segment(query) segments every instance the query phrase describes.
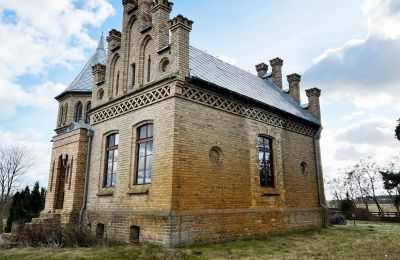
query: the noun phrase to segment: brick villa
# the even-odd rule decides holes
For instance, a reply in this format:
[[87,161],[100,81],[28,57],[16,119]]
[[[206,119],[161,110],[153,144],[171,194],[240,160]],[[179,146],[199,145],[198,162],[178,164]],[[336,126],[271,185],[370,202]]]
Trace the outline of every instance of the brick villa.
[[45,209],[35,222],[84,223],[100,236],[123,241],[141,241],[159,245],[176,246],[196,244],[325,226],[325,203],[319,141],[321,131],[319,89],[306,90],[309,103],[306,107],[300,104],[300,74],[287,75],[289,90],[283,91],[282,69],[283,59],[276,58],[256,66],[257,76],[230,65],[190,45],[189,40],[193,22],[180,15],[170,20],[172,3],[166,0],[123,0],[123,12],[122,31],[111,30],[107,39],[107,51],[102,37],[95,52],[81,72],[65,91],[56,97],[59,107],[56,131],[54,138]]

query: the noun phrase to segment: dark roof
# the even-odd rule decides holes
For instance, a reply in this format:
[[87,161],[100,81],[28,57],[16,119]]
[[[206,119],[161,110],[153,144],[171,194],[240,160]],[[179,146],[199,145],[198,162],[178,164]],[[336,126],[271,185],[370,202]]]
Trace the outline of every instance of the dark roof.
[[93,66],[99,63],[105,65],[106,63],[106,55],[105,44],[103,34],[99,41],[98,47],[95,52],[91,57],[77,77],[73,81],[61,94],[56,97],[56,99],[68,93],[81,93],[79,92],[87,93],[91,93],[92,89],[93,82],[92,69]]
[[[190,76],[212,84],[233,92],[284,112],[319,125],[319,121],[308,111],[302,107],[296,102],[285,92],[268,78],[262,79],[255,75],[222,61],[217,58],[198,49],[190,46]],[[87,63],[84,68],[71,84],[57,98],[69,93],[78,93],[82,92],[89,93],[92,91],[93,80],[92,71],[92,67],[99,63],[106,64],[106,51],[104,45],[104,39],[102,35],[99,44],[94,54]]]
[[319,121],[308,111],[303,108],[285,92],[268,78],[266,79],[262,79],[255,75],[222,61],[215,57],[191,46],[190,49],[190,76],[223,88],[267,105],[300,118],[307,120],[319,125]]

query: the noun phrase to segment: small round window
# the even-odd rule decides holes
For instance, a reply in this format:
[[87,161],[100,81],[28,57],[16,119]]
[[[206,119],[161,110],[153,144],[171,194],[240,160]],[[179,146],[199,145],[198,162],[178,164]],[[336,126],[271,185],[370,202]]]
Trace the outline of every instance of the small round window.
[[98,100],[102,100],[104,95],[104,91],[105,90],[101,89],[98,91],[97,98]]
[[160,63],[160,71],[162,72],[166,72],[168,71],[170,62],[169,62],[168,58],[164,58]]
[[209,154],[209,158],[211,163],[216,166],[222,164],[223,160],[223,154],[222,150],[218,147],[214,147],[210,150]]
[[304,175],[308,174],[307,173],[307,163],[303,162],[301,164],[301,173]]

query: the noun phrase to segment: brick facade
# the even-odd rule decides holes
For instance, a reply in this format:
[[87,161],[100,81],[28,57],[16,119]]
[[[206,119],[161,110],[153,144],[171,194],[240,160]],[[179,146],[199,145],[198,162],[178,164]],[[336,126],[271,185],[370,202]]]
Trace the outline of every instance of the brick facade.
[[[325,224],[324,201],[319,146],[319,126],[225,92],[217,93],[204,86],[189,81],[189,36],[193,22],[180,15],[169,21],[172,4],[165,0],[159,0],[150,5],[148,1],[124,0],[123,28],[121,32],[112,29],[107,39],[109,46],[106,66],[99,64],[93,68],[94,81],[92,95],[74,94],[66,95],[60,102],[60,112],[66,103],[70,109],[65,123],[60,114],[53,149],[46,206],[41,218],[58,218],[63,223],[75,222],[82,206],[88,142],[86,126],[66,131],[73,120],[73,110],[78,100],[85,104],[91,100],[91,128],[94,132],[90,158],[88,198],[84,221],[95,231],[99,224],[104,225],[104,234],[107,238],[128,241],[132,235],[131,227],[140,227],[139,240],[159,245],[176,246],[202,243],[319,227]],[[151,184],[136,185],[137,128],[150,121],[154,126],[152,180]],[[266,136],[272,140],[272,157],[275,187],[271,188],[260,186],[258,143],[259,136]],[[119,133],[117,181],[114,187],[104,187],[107,135]],[[281,88],[282,82],[281,68],[283,61],[278,58],[271,61],[273,72],[272,78]],[[310,89],[310,111],[319,118],[319,91]],[[68,155],[66,179],[61,184],[61,161],[62,155]],[[56,209],[59,198],[59,185],[64,185],[63,209]],[[294,99],[298,98],[298,92],[294,92]],[[298,91],[298,84],[291,91]]]

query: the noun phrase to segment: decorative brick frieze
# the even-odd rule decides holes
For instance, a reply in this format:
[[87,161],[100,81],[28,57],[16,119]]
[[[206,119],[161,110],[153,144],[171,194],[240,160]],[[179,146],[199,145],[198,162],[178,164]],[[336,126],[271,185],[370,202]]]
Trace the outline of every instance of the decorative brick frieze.
[[215,108],[219,109],[238,115],[255,120],[266,123],[270,125],[285,129],[305,135],[312,136],[316,133],[316,129],[284,118],[278,115],[257,108],[242,104],[238,102],[227,99],[216,95],[209,92],[192,87],[185,86],[183,88],[183,92],[182,96],[187,99],[193,101]]
[[93,119],[92,124],[94,125],[100,122],[113,118],[131,111],[133,111],[145,106],[152,104],[167,98],[171,95],[171,90],[170,86],[165,86],[158,88],[122,101],[111,106],[105,108],[98,111],[93,114]]

